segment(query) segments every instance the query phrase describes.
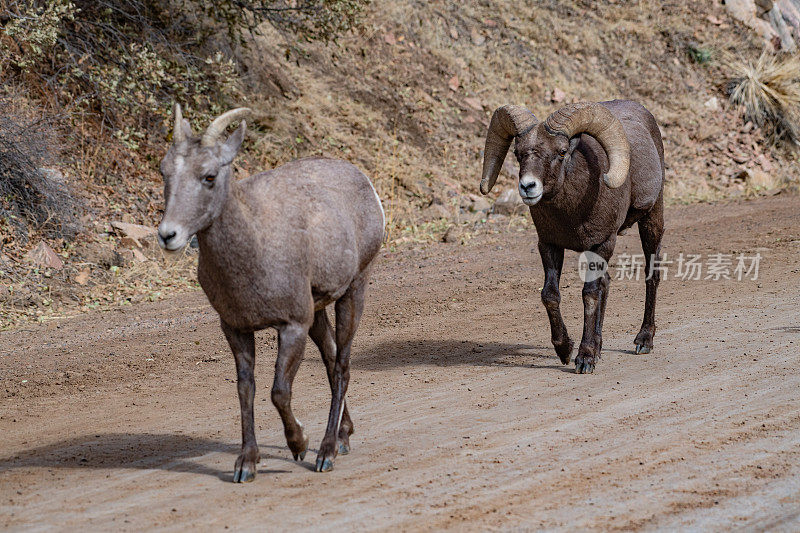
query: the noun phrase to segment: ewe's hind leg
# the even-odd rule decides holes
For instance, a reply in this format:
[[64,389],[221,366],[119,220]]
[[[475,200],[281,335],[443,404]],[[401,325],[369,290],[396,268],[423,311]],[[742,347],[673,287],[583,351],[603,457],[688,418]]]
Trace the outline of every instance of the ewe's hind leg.
[[639,231],[646,263],[646,296],[644,316],[641,328],[634,341],[637,354],[645,354],[651,352],[653,345],[653,339],[656,329],[654,319],[657,289],[660,281],[660,270],[654,268],[654,262],[660,261],[661,242],[663,234],[663,200],[661,195],[657,202],[649,213],[638,222]]
[[[314,322],[308,334],[319,349],[326,368],[330,386],[333,394],[335,392],[334,387],[334,371],[336,356],[336,347],[333,330],[330,323],[325,309],[321,309],[315,313]],[[349,437],[353,432],[353,426],[345,400],[344,408],[338,436],[338,453],[343,455],[349,453],[350,448],[349,441]]]
[[571,354],[574,344],[568,334],[560,312],[560,299],[559,284],[564,258],[564,249],[540,241],[538,246],[543,265],[545,277],[544,285],[540,296],[547,311],[551,329],[551,341],[562,363],[569,364]]
[[221,326],[235,358],[237,373],[237,386],[241,412],[242,438],[242,452],[236,461],[233,481],[237,483],[252,481],[256,475],[257,465],[260,459],[254,431],[254,423],[253,404],[255,391],[254,370],[254,359],[255,355],[254,336],[252,332],[247,333],[237,332],[222,321]]
[[271,395],[272,401],[278,411],[283,423],[287,443],[295,460],[303,460],[307,451],[309,439],[304,433],[302,424],[295,417],[291,409],[292,384],[303,356],[308,328],[300,324],[289,322],[278,329],[278,355],[275,367],[275,375]]
[[321,472],[332,471],[337,453],[337,435],[339,431],[345,404],[345,396],[349,381],[349,360],[352,341],[363,311],[368,272],[364,271],[353,281],[345,294],[335,303],[336,321],[336,343],[337,351],[333,370],[331,407],[325,435],[321,443],[316,463],[316,471]]

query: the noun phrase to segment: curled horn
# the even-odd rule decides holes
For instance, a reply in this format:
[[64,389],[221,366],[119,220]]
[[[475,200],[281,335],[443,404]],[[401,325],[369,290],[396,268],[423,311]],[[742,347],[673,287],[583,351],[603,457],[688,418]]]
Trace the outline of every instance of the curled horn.
[[180,105],[176,102],[174,106],[174,119],[173,136],[173,140],[174,144],[178,144],[184,141],[185,137],[182,123],[183,119]]
[[562,134],[569,138],[582,133],[590,135],[598,141],[606,152],[609,160],[609,171],[602,176],[607,186],[614,188],[621,186],[625,181],[629,172],[630,156],[630,146],[621,123],[606,107],[595,103],[579,103],[569,105],[551,114],[545,121],[545,129],[551,134]]
[[480,188],[482,194],[487,194],[495,184],[507,152],[513,138],[529,131],[539,123],[536,117],[525,106],[505,105],[496,109],[492,117],[487,134],[485,146],[482,176]]
[[203,135],[201,141],[201,145],[206,147],[214,145],[219,137],[224,132],[228,125],[237,120],[250,115],[253,111],[248,108],[237,108],[224,113],[215,119],[209,126]]

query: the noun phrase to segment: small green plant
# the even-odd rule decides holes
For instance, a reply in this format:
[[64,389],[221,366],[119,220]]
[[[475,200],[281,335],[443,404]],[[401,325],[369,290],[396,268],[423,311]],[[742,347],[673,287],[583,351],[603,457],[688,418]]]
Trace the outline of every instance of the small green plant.
[[0,51],[7,61],[16,67],[22,69],[26,69],[42,61],[55,45],[62,30],[62,24],[66,21],[73,21],[77,9],[70,0],[48,0],[50,1],[14,2],[5,12],[5,16],[11,20],[2,28],[0,43]]
[[699,47],[694,45],[687,45],[687,52],[691,59],[695,62],[699,64],[704,64],[709,62],[712,60],[713,54],[711,49]]

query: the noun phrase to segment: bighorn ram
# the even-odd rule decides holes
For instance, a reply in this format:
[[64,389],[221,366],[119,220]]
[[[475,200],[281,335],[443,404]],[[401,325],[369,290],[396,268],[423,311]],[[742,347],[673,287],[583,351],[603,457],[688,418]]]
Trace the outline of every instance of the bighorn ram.
[[[655,330],[654,311],[660,271],[653,266],[660,258],[660,247],[663,231],[663,200],[664,156],[661,135],[654,117],[643,106],[631,101],[618,100],[609,102],[572,104],[555,111],[542,123],[528,110],[522,106],[504,105],[494,112],[487,135],[480,190],[486,195],[494,185],[511,141],[515,139],[515,154],[520,166],[518,191],[529,208],[537,233],[545,277],[541,298],[549,316],[552,343],[563,364],[569,363],[573,346],[560,313],[559,284],[565,249],[594,252],[607,263],[613,253],[617,234],[637,222],[644,253],[647,277],[645,310],[642,326],[634,341],[637,354],[651,352]],[[587,280],[583,287],[584,317],[583,335],[575,361],[576,373],[591,373],[600,357],[602,340],[601,331],[610,280],[606,271],[598,280]]]
[[[288,445],[296,461],[305,458],[309,440],[290,408],[292,384],[303,355],[308,334],[322,353],[332,394],[328,424],[316,460],[316,471],[331,471],[337,453],[348,453],[353,426],[344,400],[349,380],[349,358],[352,341],[362,313],[370,266],[381,245],[384,231],[384,217],[381,203],[369,179],[353,165],[340,160],[313,158],[298,160],[236,182],[230,166],[245,136],[245,121],[225,142],[219,139],[230,123],[248,114],[246,107],[229,111],[214,120],[202,136],[196,137],[176,104],[173,141],[160,166],[164,180],[165,212],[157,231],[160,245],[169,250],[181,249],[195,233],[199,243],[198,280],[217,313],[236,362],[242,429],[242,451],[235,464],[234,482],[251,481],[256,475],[259,453],[254,432],[253,404],[255,392],[254,371],[255,354],[254,331],[270,327],[278,331],[278,352],[271,398],[281,417]],[[326,306],[335,302],[335,335],[326,313]]]

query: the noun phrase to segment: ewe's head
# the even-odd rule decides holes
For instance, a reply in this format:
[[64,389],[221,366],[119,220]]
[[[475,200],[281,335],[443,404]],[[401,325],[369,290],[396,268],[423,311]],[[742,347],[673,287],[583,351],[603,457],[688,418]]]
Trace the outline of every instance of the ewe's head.
[[180,106],[176,103],[173,142],[161,163],[160,168],[164,181],[165,212],[158,229],[159,244],[165,249],[176,250],[185,246],[191,236],[209,226],[220,213],[228,193],[231,177],[231,164],[244,138],[246,127],[244,119],[233,134],[221,143],[219,137],[230,123],[250,113],[250,109],[242,108],[229,111],[214,120],[201,137],[194,136],[188,121],[183,119]]
[[609,158],[610,166],[608,173],[603,176],[605,183],[612,188],[619,187],[626,179],[629,167],[629,145],[621,124],[608,109],[598,104],[571,104],[552,114],[541,124],[532,113],[522,106],[506,105],[499,108],[494,112],[487,134],[482,177],[480,187],[482,194],[487,194],[494,185],[511,142],[515,139],[515,154],[520,166],[518,191],[526,205],[533,206],[541,200],[550,198],[561,188],[566,169],[582,133],[595,137],[605,150]]

